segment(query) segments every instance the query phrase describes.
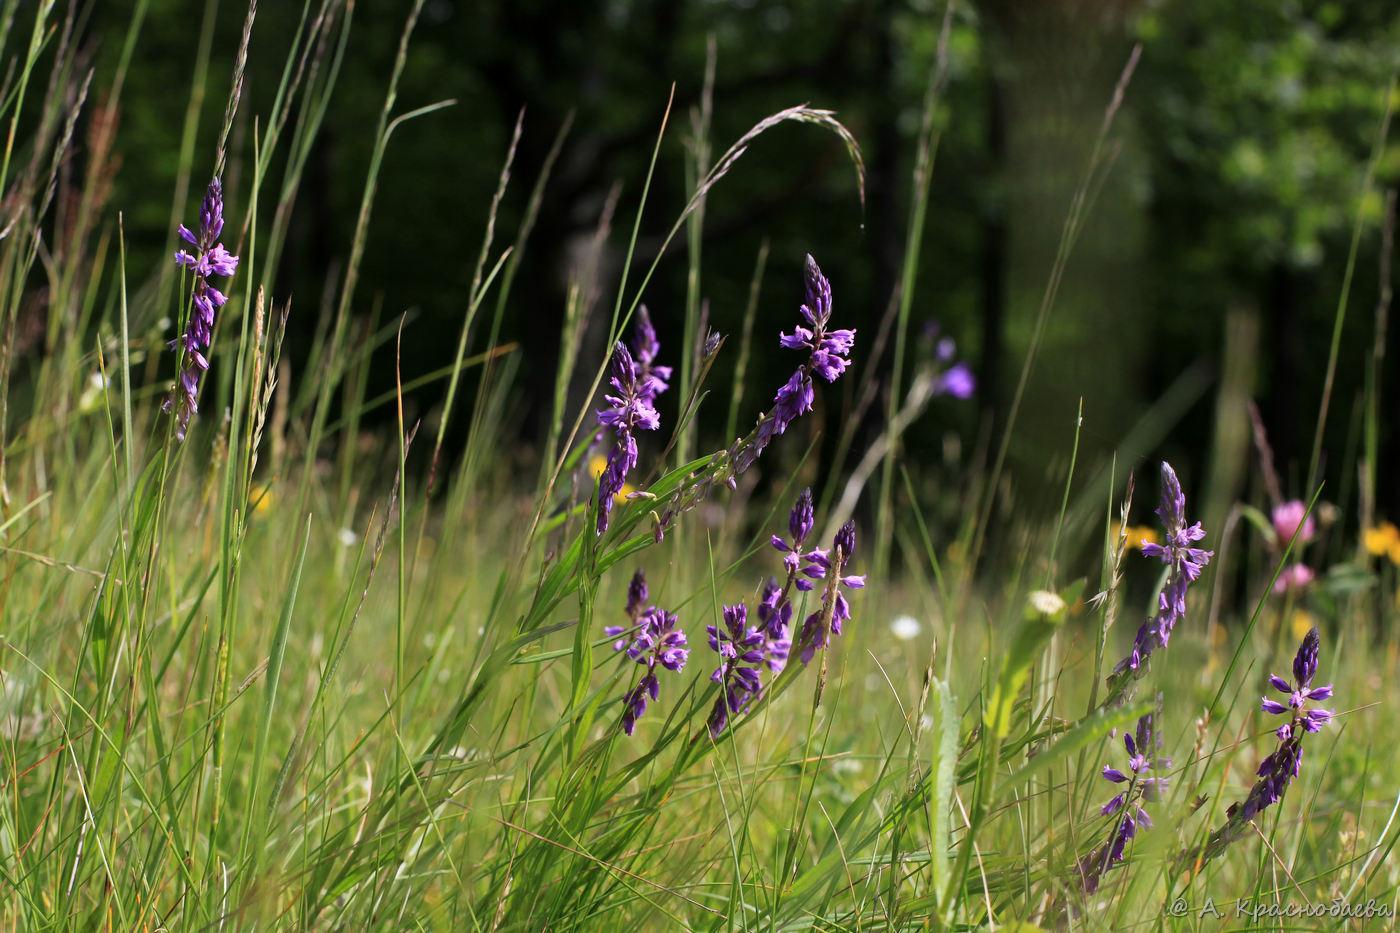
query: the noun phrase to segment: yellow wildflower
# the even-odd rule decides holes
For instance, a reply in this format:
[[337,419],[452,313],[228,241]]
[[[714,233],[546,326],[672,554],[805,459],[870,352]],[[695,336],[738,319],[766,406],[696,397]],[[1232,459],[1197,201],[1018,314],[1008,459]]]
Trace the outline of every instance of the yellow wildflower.
[[256,484],[251,490],[249,500],[254,516],[264,516],[271,511],[274,503],[274,494],[271,484]]
[[[594,454],[589,461],[589,472],[595,481],[602,475],[607,465],[607,458],[599,454]],[[630,484],[624,483],[623,487],[614,495],[614,501],[618,503],[625,501],[627,495],[636,491],[635,487]]]
[[[1147,526],[1130,526],[1126,528],[1127,548],[1140,550],[1144,544],[1159,544],[1158,534],[1154,528]],[[1125,532],[1120,523],[1114,523],[1111,529],[1112,539],[1115,543]]]
[[1394,563],[1400,566],[1400,531],[1393,522],[1386,521],[1373,528],[1365,529],[1363,533],[1363,543],[1365,548],[1370,554],[1387,556]]
[[1302,609],[1296,609],[1293,613],[1291,621],[1291,628],[1295,639],[1301,641],[1308,631],[1316,627],[1316,621],[1312,614]]

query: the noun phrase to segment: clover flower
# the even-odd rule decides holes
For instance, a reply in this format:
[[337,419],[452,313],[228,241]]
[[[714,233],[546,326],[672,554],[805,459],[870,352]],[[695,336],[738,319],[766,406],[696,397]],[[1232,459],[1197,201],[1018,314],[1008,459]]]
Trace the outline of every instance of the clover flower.
[[1272,510],[1272,524],[1280,550],[1296,537],[1298,546],[1311,542],[1315,535],[1315,520],[1308,512],[1307,504],[1300,500],[1292,500],[1280,504]]
[[162,406],[164,411],[176,413],[175,435],[179,441],[185,438],[190,417],[198,411],[197,396],[199,376],[209,365],[205,352],[211,343],[215,311],[227,302],[226,295],[208,281],[211,275],[229,277],[235,273],[239,259],[218,242],[224,225],[221,180],[216,177],[209,184],[201,207],[199,233],[195,233],[181,223],[178,227],[179,236],[194,248],[193,253],[183,249],[175,252],[175,261],[193,272],[193,286],[190,296],[191,308],[185,333],[167,344],[172,349],[184,348],[178,385]]
[[1315,573],[1310,567],[1301,563],[1293,563],[1284,569],[1274,582],[1273,591],[1275,595],[1282,595],[1292,591],[1300,591],[1306,588],[1315,578]]
[[1304,637],[1293,662],[1293,683],[1274,674],[1269,677],[1270,684],[1288,698],[1285,704],[1264,696],[1261,705],[1262,711],[1272,715],[1289,714],[1290,719],[1275,731],[1279,746],[1262,761],[1255,773],[1259,778],[1243,801],[1233,804],[1227,810],[1227,822],[1213,834],[1200,853],[1207,860],[1221,853],[1228,845],[1247,831],[1247,826],[1260,812],[1281,799],[1287,787],[1300,772],[1302,756],[1302,739],[1305,734],[1317,732],[1336,715],[1332,709],[1308,709],[1308,703],[1330,699],[1333,695],[1333,684],[1313,688],[1312,681],[1317,672],[1320,638],[1314,626]]
[[625,345],[620,341],[615,345],[610,383],[617,394],[604,396],[610,406],[597,412],[599,422],[614,431],[616,438],[608,457],[607,464],[599,478],[596,534],[600,535],[607,529],[614,498],[624,485],[628,472],[637,465],[638,455],[634,429],[655,430],[660,425],[660,417],[654,406],[655,376],[643,381],[638,365]]
[[1167,579],[1159,596],[1158,612],[1138,629],[1131,653],[1116,666],[1110,678],[1113,690],[1108,701],[1123,697],[1126,689],[1155,650],[1168,644],[1174,625],[1185,616],[1187,591],[1213,556],[1213,552],[1191,546],[1206,536],[1200,521],[1188,526],[1185,517],[1185,498],[1174,470],[1164,461],[1161,468],[1162,490],[1161,504],[1156,512],[1165,527],[1165,544],[1145,543],[1140,547],[1143,556],[1159,558],[1168,568]]
[[1102,874],[1123,858],[1127,843],[1136,835],[1138,828],[1151,829],[1154,825],[1141,803],[1157,801],[1168,784],[1168,778],[1147,776],[1150,771],[1170,766],[1170,757],[1153,757],[1153,751],[1162,744],[1153,721],[1160,716],[1160,695],[1157,713],[1150,713],[1139,718],[1135,732],[1124,734],[1124,745],[1130,757],[1128,774],[1110,766],[1104,766],[1102,777],[1115,784],[1128,784],[1126,788],[1101,807],[1101,813],[1107,817],[1117,817],[1111,836],[1103,845],[1077,864],[1086,894],[1097,890]]
[[637,719],[645,712],[649,697],[653,702],[659,698],[659,682],[656,675],[657,666],[672,672],[680,672],[688,661],[689,653],[686,635],[678,626],[678,616],[655,607],[648,607],[640,620],[637,635],[626,649],[628,657],[646,669],[636,686],[623,697],[622,729],[629,736],[633,734]]
[[822,607],[804,620],[799,641],[801,646],[800,659],[804,665],[809,664],[818,649],[824,649],[828,644],[830,635],[841,635],[843,622],[851,619],[850,608],[841,588],[858,589],[865,585],[865,575],[842,575],[855,549],[855,524],[850,520],[837,531],[831,549],[814,549],[805,556],[807,563],[801,572],[811,579],[825,579],[827,584]]

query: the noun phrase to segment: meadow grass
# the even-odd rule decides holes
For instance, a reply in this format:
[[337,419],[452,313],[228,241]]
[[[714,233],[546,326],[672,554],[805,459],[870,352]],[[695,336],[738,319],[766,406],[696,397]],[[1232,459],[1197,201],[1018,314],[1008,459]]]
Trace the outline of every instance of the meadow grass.
[[[399,392],[368,397],[372,352],[424,336],[368,310],[357,290],[378,174],[395,129],[451,102],[399,112],[396,92],[422,2],[411,6],[371,147],[357,224],[319,314],[272,293],[308,158],[337,85],[354,7],[339,0],[308,1],[273,102],[240,150],[230,148],[246,57],[258,53],[255,4],[223,85],[209,65],[212,11],[201,28],[170,227],[176,245],[197,255],[178,267],[132,269],[124,258],[120,205],[109,204],[116,113],[146,12],[138,3],[115,74],[86,73],[72,40],[74,14],[46,3],[0,9],[0,50],[14,63],[0,113],[11,128],[0,171],[7,234],[0,243],[0,927],[17,930],[1332,929],[1341,921],[1319,908],[1368,909],[1376,929],[1394,924],[1400,769],[1386,727],[1396,687],[1399,540],[1376,516],[1377,380],[1370,377],[1352,494],[1235,504],[1224,527],[1191,534],[1196,472],[1141,460],[1171,424],[1149,412],[1119,461],[1080,463],[1075,432],[1048,458],[1062,489],[1054,521],[1022,517],[1000,476],[1044,322],[1107,161],[1103,156],[1137,53],[1109,103],[1037,319],[1015,404],[991,466],[934,500],[899,437],[940,390],[951,361],[915,349],[910,315],[947,42],[930,68],[901,291],[879,326],[839,301],[827,327],[823,288],[840,295],[811,262],[805,271],[757,255],[744,327],[736,339],[711,338],[704,325],[699,235],[705,200],[764,131],[784,121],[835,134],[863,175],[857,143],[830,112],[799,105],[761,119],[717,158],[709,138],[714,50],[686,164],[692,195],[685,206],[648,204],[652,173],[673,115],[660,128],[617,283],[592,255],[572,275],[547,435],[535,459],[500,455],[514,443],[511,410],[519,348],[500,342],[512,281],[530,262],[528,242],[567,123],[534,185],[529,209],[507,248],[496,210],[513,179],[515,142],[483,228],[453,365],[423,375],[395,369]],[[632,267],[643,212],[675,213],[689,275],[683,334],[659,333],[654,357],[638,330],[642,295],[665,250],[645,271]],[[784,308],[796,389],[745,381],[746,361],[778,342],[756,315],[806,274],[809,313]],[[197,211],[189,186],[241,179],[221,241],[239,258],[231,276],[195,261],[219,238],[207,219],[177,244],[175,224]],[[1334,683],[1334,717],[1303,735],[1260,709],[1278,673],[1291,689]],[[696,414],[721,353],[741,360],[723,412],[726,446],[710,447]],[[288,315],[317,314],[311,359],[293,372],[281,356]],[[230,93],[215,153],[197,153],[204,94]],[[402,393],[441,383],[445,403],[426,423],[409,422]],[[1297,772],[1260,791],[1259,763],[1305,749]],[[855,408],[821,419],[839,397],[812,374],[856,380]],[[179,440],[179,371],[194,374],[198,411]],[[190,295],[227,291],[205,340]],[[61,168],[83,151],[81,183],[54,210]],[[1170,549],[1141,555],[1146,509],[1165,499],[1154,535]],[[1307,587],[1274,591],[1300,558],[1319,573]],[[584,353],[586,330],[628,347],[594,360]],[[865,451],[854,425],[882,407],[882,432]],[[834,469],[810,455],[821,432],[837,437]],[[617,194],[603,208],[595,247],[613,239]],[[887,383],[871,346],[889,341],[899,362]],[[362,425],[386,406],[397,415],[388,433]],[[466,424],[466,448],[446,451],[449,425]],[[858,325],[848,369],[839,328]],[[1278,919],[1253,912],[1312,909],[1317,916]],[[866,500],[872,528],[844,524]]]

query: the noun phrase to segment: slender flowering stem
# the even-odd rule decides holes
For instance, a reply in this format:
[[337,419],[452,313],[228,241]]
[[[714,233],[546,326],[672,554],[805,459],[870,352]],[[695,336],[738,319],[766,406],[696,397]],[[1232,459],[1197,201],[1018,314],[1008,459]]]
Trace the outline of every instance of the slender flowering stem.
[[843,575],[844,569],[855,550],[855,522],[848,522],[836,532],[831,549],[815,549],[806,555],[807,563],[802,572],[811,579],[825,579],[827,583],[822,608],[805,618],[798,642],[801,646],[800,659],[804,665],[809,664],[817,650],[827,647],[830,635],[842,635],[842,623],[851,619],[849,605],[841,588],[858,589],[865,585],[865,575]]
[[179,380],[172,394],[163,405],[163,410],[175,414],[177,439],[183,441],[186,435],[190,418],[198,411],[197,398],[200,374],[209,368],[206,352],[211,342],[216,310],[227,302],[226,295],[209,282],[210,275],[229,277],[235,273],[239,258],[226,250],[218,241],[224,225],[221,180],[216,176],[209,184],[201,209],[199,233],[194,233],[181,223],[178,228],[179,236],[195,249],[191,252],[183,249],[175,253],[176,262],[192,271],[194,280],[190,298],[191,306],[185,333],[170,342],[169,347],[182,352]]
[[1143,716],[1138,721],[1135,733],[1124,733],[1124,745],[1129,757],[1127,773],[1110,766],[1104,766],[1102,777],[1115,784],[1127,784],[1126,788],[1101,807],[1102,815],[1116,818],[1109,839],[1092,853],[1079,861],[1076,866],[1084,891],[1091,894],[1097,890],[1103,874],[1124,858],[1127,844],[1140,829],[1150,829],[1154,826],[1142,803],[1157,801],[1167,786],[1168,778],[1148,776],[1150,771],[1170,767],[1170,757],[1154,757],[1153,752],[1163,744],[1156,724],[1160,717],[1161,698],[1159,694],[1157,711]]
[[638,459],[637,445],[633,432],[638,429],[655,430],[660,424],[660,417],[654,406],[654,398],[658,390],[655,376],[643,379],[638,365],[624,343],[620,341],[615,346],[610,384],[617,394],[604,397],[610,406],[597,412],[600,423],[615,431],[615,442],[608,456],[606,467],[599,478],[596,529],[598,536],[607,530],[614,497],[623,489],[628,472],[635,467]]
[[1188,854],[1188,860],[1207,861],[1222,853],[1231,843],[1245,834],[1250,823],[1261,811],[1280,800],[1292,780],[1300,774],[1303,735],[1317,732],[1335,717],[1332,709],[1308,708],[1308,703],[1330,699],[1333,695],[1333,684],[1316,687],[1310,686],[1317,672],[1320,639],[1317,629],[1313,627],[1303,639],[1293,662],[1293,682],[1272,674],[1269,683],[1288,699],[1281,703],[1267,696],[1262,699],[1261,710],[1271,715],[1286,714],[1290,719],[1275,731],[1279,745],[1259,766],[1256,773],[1259,779],[1244,800],[1231,805],[1227,810],[1227,822],[1214,832],[1200,852]]
[[1185,516],[1185,498],[1178,479],[1170,464],[1163,462],[1161,467],[1162,489],[1161,505],[1156,511],[1166,530],[1166,543],[1161,545],[1153,543],[1144,544],[1141,549],[1143,556],[1159,558],[1168,568],[1166,581],[1159,596],[1158,612],[1138,629],[1131,653],[1117,665],[1109,678],[1110,691],[1104,706],[1119,705],[1130,698],[1132,685],[1142,676],[1147,661],[1157,648],[1166,646],[1174,627],[1185,615],[1187,587],[1197,579],[1214,554],[1191,545],[1206,536],[1200,521],[1188,526]]
[[786,636],[793,612],[790,595],[793,588],[805,592],[814,589],[813,581],[801,572],[804,555],[802,547],[815,525],[812,493],[809,486],[800,494],[789,518],[790,542],[776,535],[771,536],[771,545],[785,556],[783,560],[787,575],[785,583],[781,587],[771,577],[760,598],[757,615],[771,636]]
[[625,651],[629,659],[646,668],[637,683],[623,698],[624,710],[620,725],[625,734],[632,735],[637,721],[645,712],[648,702],[659,700],[659,683],[656,670],[658,666],[667,671],[678,672],[684,668],[690,654],[685,633],[679,626],[678,616],[652,605],[646,605],[648,590],[644,572],[639,567],[629,584],[626,612],[632,624],[628,626],[607,626],[604,631],[610,636],[620,636],[613,646],[615,651]]
[[793,420],[812,409],[815,396],[813,375],[833,383],[847,368],[856,330],[829,328],[832,309],[831,285],[809,254],[805,263],[806,300],[799,310],[805,323],[795,327],[793,334],[780,334],[780,344],[786,348],[806,351],[807,357],[776,394],[772,411],[761,413],[753,430],[745,437],[736,440],[728,450],[719,452],[682,484],[658,515],[655,533],[658,542],[676,518],[705,501],[717,484],[735,488],[737,477],[751,466],[775,436],[784,433]]

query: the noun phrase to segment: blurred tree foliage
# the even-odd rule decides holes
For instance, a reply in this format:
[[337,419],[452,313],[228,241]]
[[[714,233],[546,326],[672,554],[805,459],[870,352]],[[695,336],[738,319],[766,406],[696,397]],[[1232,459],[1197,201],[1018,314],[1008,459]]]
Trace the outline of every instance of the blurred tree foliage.
[[[1115,83],[1135,41],[1143,54],[1111,136],[1116,158],[1095,194],[1034,374],[1013,462],[1030,483],[1044,481],[1046,450],[1068,453],[1077,398],[1085,397],[1088,451],[1108,451],[1185,368],[1219,372],[1228,309],[1247,306],[1258,319],[1260,365],[1251,392],[1260,399],[1283,466],[1305,464],[1352,223],[1400,39],[1400,8],[1384,3],[1287,0],[986,0],[957,5],[949,47],[948,80],[935,119],[941,130],[912,324],[936,317],[982,374],[981,407],[938,403],[907,441],[927,461],[945,455],[944,431],[962,435],[967,459],[996,436],[1021,364],[1064,220]],[[737,333],[759,243],[773,244],[755,335],[761,351],[749,375],[750,398],[760,406],[785,374],[775,332],[790,325],[800,294],[800,256],[813,251],[834,283],[839,318],[872,340],[892,299],[907,229],[915,140],[944,8],[939,0],[608,0],[599,4],[540,0],[428,0],[399,93],[399,111],[452,97],[455,107],[403,126],[390,144],[379,183],[356,312],[381,306],[380,322],[411,311],[402,368],[419,373],[449,362],[490,200],[517,115],[524,108],[523,135],[496,243],[512,240],[534,178],[567,114],[575,115],[509,306],[503,337],[522,344],[521,438],[533,439],[552,377],[568,267],[592,234],[613,184],[622,184],[604,287],[611,288],[672,81],[676,94],[642,230],[640,256],[649,261],[687,196],[685,159],[711,34],[718,52],[711,149],[722,149],[764,115],[801,101],[835,110],[861,143],[871,175],[864,214],[839,143],[806,127],[783,127],[762,138],[708,200],[701,287],[717,329]],[[321,300],[347,254],[379,109],[408,3],[356,3],[348,54],[277,280],[278,299],[294,295],[292,358],[304,357]],[[124,161],[113,204],[124,211],[133,278],[158,266],[203,14],[185,0],[152,0],[126,91],[118,147]],[[1328,442],[1343,447],[1373,327],[1379,193],[1359,204],[1367,220]],[[300,4],[263,2],[253,34],[244,116],[254,120],[274,92]],[[213,54],[198,132],[196,175],[212,149],[243,8],[224,0],[215,9]],[[645,295],[669,353],[679,353],[687,254],[679,241]],[[109,74],[132,4],[102,2],[87,9],[84,34]],[[1172,431],[1172,444],[1204,457],[1213,435],[1208,391]],[[1400,181],[1400,148],[1387,146],[1376,188]],[[419,412],[430,411],[442,389],[434,385],[414,398]],[[370,394],[392,385],[391,365],[372,373]],[[247,185],[230,187],[229,206],[241,217]],[[1388,367],[1388,402],[1398,398],[1394,366]],[[602,358],[598,328],[585,351]],[[235,133],[248,159],[248,124]]]

